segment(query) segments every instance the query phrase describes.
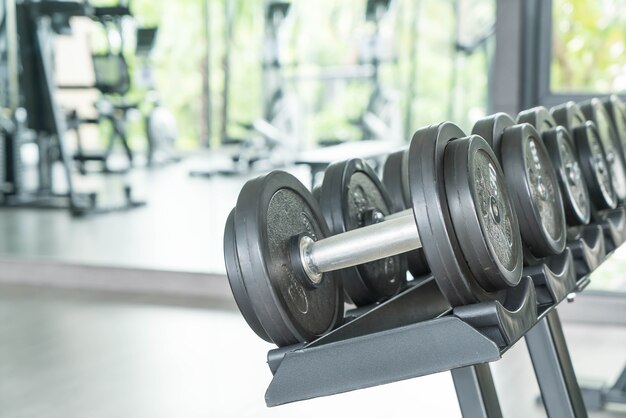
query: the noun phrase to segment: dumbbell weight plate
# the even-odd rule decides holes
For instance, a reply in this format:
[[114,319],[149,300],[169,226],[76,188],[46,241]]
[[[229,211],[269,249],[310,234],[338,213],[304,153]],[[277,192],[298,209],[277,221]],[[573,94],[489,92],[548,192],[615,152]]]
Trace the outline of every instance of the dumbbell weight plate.
[[[240,193],[231,225],[227,224],[225,242],[233,242],[232,233],[234,229],[234,256],[227,250],[225,256],[231,258],[226,263],[233,292],[238,305],[248,312],[244,315],[250,326],[263,338],[281,346],[312,340],[330,331],[343,316],[343,292],[340,281],[330,276],[334,273],[324,273],[321,283],[312,289],[299,281],[291,266],[290,255],[292,237],[304,233],[317,240],[330,235],[318,204],[307,189],[293,176],[284,172],[276,171],[247,182]],[[231,277],[233,266],[239,265],[239,271]],[[256,316],[256,322],[252,317],[252,310]],[[259,332],[259,324],[265,332]]]
[[587,119],[577,104],[571,100],[567,102],[550,109],[551,115],[558,124],[566,128],[572,139],[574,139],[574,129],[585,124]]
[[224,256],[229,283],[237,304],[246,321],[256,334],[266,341],[271,342],[270,338],[265,331],[260,323],[252,305],[245,284],[241,271],[237,254],[234,220],[235,209],[232,209],[227,219],[224,236]]
[[[504,113],[498,113],[479,120],[475,125],[472,132],[483,136],[487,142],[491,144],[502,165],[508,188],[512,196],[517,215],[522,225],[521,232],[523,240],[534,257],[543,257],[560,253],[565,246],[565,220],[562,200],[552,165],[538,132],[528,123],[517,124],[510,116]],[[528,151],[533,154],[530,159],[527,155]],[[539,172],[541,181],[537,182]],[[539,186],[543,192],[538,194]],[[534,164],[528,164],[535,159]],[[542,196],[548,199],[543,201]],[[552,193],[545,194],[548,190]],[[532,145],[533,150],[528,149]],[[553,196],[554,191],[557,195]]]
[[508,128],[515,125],[515,121],[506,113],[501,112],[483,118],[476,122],[472,130],[472,134],[478,135],[485,139],[485,140],[491,147],[499,161],[501,161],[500,148],[503,131]]
[[571,137],[563,126],[559,126],[554,118],[544,106],[539,106],[520,113],[517,119],[519,123],[528,123],[535,127],[541,136],[556,172],[562,194],[567,222],[570,225],[576,225],[585,224],[589,222],[591,208],[587,186],[581,175],[578,161]]
[[[385,161],[383,168],[383,176],[382,180],[397,210],[407,209],[411,208],[411,201],[410,192],[408,184],[408,155],[406,151],[402,150],[390,154]],[[422,248],[412,251],[406,254],[409,271],[413,277],[419,277],[428,274],[430,271]]]
[[[496,159],[490,147],[476,135],[465,139],[452,141],[446,148],[444,162],[446,193],[452,222],[463,253],[473,275],[484,290],[495,291],[518,285],[520,275],[516,268],[516,252],[520,251],[521,246],[516,247],[513,237],[519,234],[519,228],[511,206],[507,205],[505,199],[500,198],[501,191],[506,189],[503,180],[496,171]],[[467,210],[467,202],[475,202],[474,211]],[[479,235],[483,238],[484,242],[476,243]]]
[[[371,223],[372,219],[367,219],[374,211],[385,217],[393,212],[393,206],[386,190],[371,167],[364,160],[354,159],[348,161],[332,164],[327,168],[319,194],[319,200],[325,219],[333,235],[359,228]],[[343,283],[345,292],[355,305],[362,306],[385,300],[398,293],[406,285],[406,258],[402,254],[334,272]]]
[[557,177],[559,181],[560,188],[564,195],[563,203],[568,224],[573,225],[587,224],[590,219],[590,214],[591,210],[589,192],[581,171],[580,165],[570,136],[564,127],[558,125],[558,127],[543,134],[543,140],[549,155],[556,170]]
[[517,124],[528,123],[534,127],[540,134],[546,131],[556,128],[558,124],[546,107],[539,106],[525,110],[519,113],[517,119]]
[[566,231],[564,210],[561,195],[555,173],[548,153],[536,130],[532,125],[525,123],[506,129],[503,134],[500,151],[502,164],[505,174],[506,182],[511,193],[516,211],[520,221],[522,238],[532,255],[536,257],[542,257],[559,254],[563,251],[566,239]]
[[598,133],[598,137],[602,145],[611,175],[612,184],[619,203],[626,201],[626,168],[623,155],[621,153],[619,140],[613,128],[611,120],[602,103],[599,99],[595,98],[580,105],[582,111],[589,121],[593,121],[596,125]]
[[622,156],[626,159],[626,106],[617,95],[612,95],[601,100],[613,124],[613,126],[619,140],[621,146]]
[[616,207],[617,202],[606,160],[602,146],[598,143],[597,128],[593,122],[588,122],[578,105],[573,100],[563,104],[553,107],[550,112],[559,125],[564,126],[568,131],[576,149],[581,171],[586,182],[591,200],[595,209],[607,209]]
[[[428,264],[442,292],[453,306],[464,305],[486,300],[503,299],[503,292],[491,292],[482,287],[472,272],[467,262],[471,253],[464,254],[462,248],[470,248],[487,256],[480,258],[492,261],[482,267],[483,271],[493,271],[495,277],[499,272],[503,276],[497,288],[502,288],[521,279],[522,256],[520,234],[513,232],[511,236],[511,242],[486,242],[493,237],[488,233],[484,233],[478,220],[467,225],[468,230],[456,237],[455,226],[461,226],[463,219],[451,219],[459,213],[475,213],[477,218],[481,216],[483,203],[473,199],[453,199],[449,204],[446,192],[446,175],[450,176],[455,167],[444,168],[444,162],[447,145],[466,136],[460,128],[448,121],[441,124],[421,129],[415,133],[408,152],[408,174],[414,216]],[[484,147],[465,146],[468,151],[483,149],[495,174],[495,186],[498,191],[498,197],[506,207],[501,213],[501,217],[510,216],[508,222],[513,226],[518,225],[507,192],[503,186],[501,170],[495,156],[483,139],[477,136],[473,136],[466,141],[483,141]],[[496,246],[505,244],[512,248],[512,260],[499,260],[498,254],[490,250]],[[467,183],[472,177],[464,170],[448,179],[448,182],[459,182],[464,178]],[[476,196],[480,186],[469,184],[465,190]],[[506,265],[514,266],[511,270],[500,271],[500,267]],[[450,205],[461,205],[456,207],[453,214],[450,209]],[[459,239],[464,241],[461,246]],[[465,160],[471,161],[471,156]],[[468,236],[471,242],[467,242]]]
[[408,189],[406,158],[406,152],[403,150],[392,153],[388,155],[383,166],[383,173],[382,180],[389,193],[391,199],[396,210],[402,210],[410,207],[410,193]]
[[588,184],[590,196],[594,203],[597,209],[614,209],[617,205],[617,198],[614,190],[610,172],[598,134],[595,124],[587,121],[584,125],[574,128],[574,138],[578,153],[581,170]]

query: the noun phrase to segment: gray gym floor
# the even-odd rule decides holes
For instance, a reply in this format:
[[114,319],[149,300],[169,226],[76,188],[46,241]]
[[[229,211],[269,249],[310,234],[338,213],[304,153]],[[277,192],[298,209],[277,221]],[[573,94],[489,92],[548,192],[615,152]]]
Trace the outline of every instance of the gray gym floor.
[[[1,210],[0,216],[0,305],[0,417],[60,417],[293,417],[355,415],[363,417],[394,416],[460,416],[449,372],[331,397],[267,409],[262,398],[271,376],[265,361],[266,351],[271,347],[253,334],[235,307],[224,274],[222,255],[223,224],[245,178],[188,178],[188,170],[205,166],[208,160],[197,159],[151,171],[138,170],[126,179],[112,177],[102,183],[95,178],[83,180],[79,187],[104,189],[107,198],[117,199],[121,182],[130,181],[150,204],[137,210],[75,220],[63,211]],[[614,325],[594,325],[565,321],[565,331],[579,377],[610,383],[626,362],[626,327]],[[506,417],[540,417],[546,415],[535,402],[538,391],[524,342],[519,343],[492,367]],[[615,254],[593,281],[608,289],[626,289],[622,266],[625,254]],[[585,305],[583,299],[560,308],[564,318],[576,318],[575,307]],[[307,170],[300,167],[293,170],[306,184],[310,181]],[[594,417],[624,416],[625,411],[590,415]]]
[[[231,307],[209,305],[201,307],[158,303],[136,297],[114,298],[97,293],[20,289],[1,287],[0,296],[0,416],[7,418],[43,417],[50,418],[101,418],[282,417],[357,416],[367,418],[384,416],[407,417],[458,417],[459,413],[450,373],[444,373],[329,397],[269,409],[265,407],[263,395],[271,376],[266,364],[265,353],[271,346],[254,335],[238,312]],[[565,329],[578,375],[603,381],[615,379],[619,366],[626,363],[626,327],[567,324]],[[505,417],[524,418],[546,416],[536,402],[538,390],[524,342],[520,342],[492,367]],[[591,413],[591,417],[617,417],[619,412]]]

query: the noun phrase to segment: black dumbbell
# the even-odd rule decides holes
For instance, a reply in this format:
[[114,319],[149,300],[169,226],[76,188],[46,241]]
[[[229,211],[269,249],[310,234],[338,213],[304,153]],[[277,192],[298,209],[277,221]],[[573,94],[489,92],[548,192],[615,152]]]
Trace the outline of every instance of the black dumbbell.
[[291,175],[278,171],[249,181],[244,186],[226,224],[224,243],[227,274],[237,303],[248,323],[259,336],[280,346],[312,340],[331,330],[340,321],[343,304],[341,281],[335,275],[336,271],[423,248],[429,267],[443,294],[453,307],[488,300],[503,300],[508,289],[520,283],[523,257],[517,217],[505,185],[501,168],[492,150],[483,139],[475,135],[467,136],[454,123],[445,123],[418,130],[413,137],[408,153],[408,175],[412,208],[392,215],[376,223],[331,236],[319,206],[309,191]]
[[608,97],[604,97],[601,101],[607,112],[612,123],[615,133],[616,133],[621,150],[622,156],[626,158],[626,106],[617,95],[611,95]]
[[613,180],[612,171],[618,172],[619,178],[619,166],[611,166],[607,161],[602,142],[596,124],[592,121],[588,121],[577,104],[571,101],[552,108],[550,112],[558,124],[566,128],[575,145],[581,170],[588,187],[592,208],[592,218],[597,221],[602,219],[602,211],[616,208],[618,200],[614,186],[620,187],[620,183]]
[[612,121],[603,104],[597,97],[592,99],[581,103],[579,105],[587,120],[594,122],[597,128],[600,141],[602,145],[612,178],[612,183],[619,203],[626,203],[626,164],[623,153],[621,151],[621,144],[614,129]]
[[540,135],[551,159],[558,179],[563,199],[567,223],[571,238],[577,238],[581,230],[581,226],[590,223],[591,203],[587,184],[582,174],[576,148],[566,128],[558,124],[546,107],[539,106],[521,112],[518,116],[518,122],[524,122],[533,125]]
[[517,123],[508,115],[503,112],[478,120],[473,128],[472,133],[480,135],[491,145],[502,166],[507,186],[511,194],[520,223],[520,228],[525,251],[525,260],[527,264],[535,264],[538,259],[558,254],[564,250],[566,241],[566,226],[564,209],[559,184],[547,150],[537,130],[529,123]]
[[[323,182],[315,194],[332,235],[338,234],[380,222],[399,210],[394,207],[387,191],[370,165],[363,159],[354,159],[332,164],[325,170]],[[357,306],[367,305],[388,299],[402,290],[406,283],[406,256],[398,254],[368,263],[339,270],[335,273],[343,284],[346,295]]]

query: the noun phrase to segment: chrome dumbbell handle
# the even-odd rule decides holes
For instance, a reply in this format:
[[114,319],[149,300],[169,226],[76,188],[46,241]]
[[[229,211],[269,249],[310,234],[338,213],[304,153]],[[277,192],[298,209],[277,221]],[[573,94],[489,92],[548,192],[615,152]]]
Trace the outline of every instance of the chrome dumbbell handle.
[[322,273],[359,265],[396,255],[420,248],[422,246],[412,210],[408,209],[385,217],[381,222],[345,232],[316,241],[307,235],[300,236],[298,242],[299,260],[302,264],[302,269],[308,278],[314,284],[319,284],[322,279]]

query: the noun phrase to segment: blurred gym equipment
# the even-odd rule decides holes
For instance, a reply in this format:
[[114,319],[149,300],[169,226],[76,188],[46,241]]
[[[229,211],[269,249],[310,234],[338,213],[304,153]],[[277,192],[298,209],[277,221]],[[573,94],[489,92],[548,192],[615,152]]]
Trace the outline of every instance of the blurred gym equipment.
[[233,175],[249,173],[254,170],[253,165],[261,165],[265,168],[278,167],[292,163],[301,147],[301,113],[299,99],[289,88],[283,75],[283,47],[280,32],[289,16],[292,4],[287,1],[267,1],[264,5],[264,26],[262,72],[262,117],[249,123],[235,122],[249,133],[246,138],[232,138],[228,132],[230,123],[229,102],[231,64],[230,51],[232,43],[235,7],[234,0],[226,0],[224,5],[226,27],[225,32],[224,77],[221,140],[224,145],[236,145],[237,149],[232,156],[233,170],[196,170],[189,173],[193,176]]
[[[54,53],[52,43],[56,35],[67,33],[71,30],[69,23],[70,17],[96,14],[97,10],[85,3],[70,1],[54,1],[36,2],[27,1],[9,5],[12,9],[6,16],[16,20],[5,26],[4,33],[7,40],[8,61],[7,68],[11,69],[4,75],[10,79],[6,84],[11,86],[10,101],[5,109],[13,123],[4,123],[5,149],[5,158],[2,165],[5,171],[2,204],[6,206],[46,208],[68,208],[74,216],[130,209],[144,204],[133,199],[130,186],[123,186],[124,202],[118,205],[101,205],[96,193],[80,193],[75,190],[72,172],[72,163],[66,141],[67,124],[65,114],[56,102],[53,72]],[[60,177],[64,180],[65,185],[58,185]],[[12,78],[19,74],[18,84]],[[28,170],[34,164],[34,174]]]

